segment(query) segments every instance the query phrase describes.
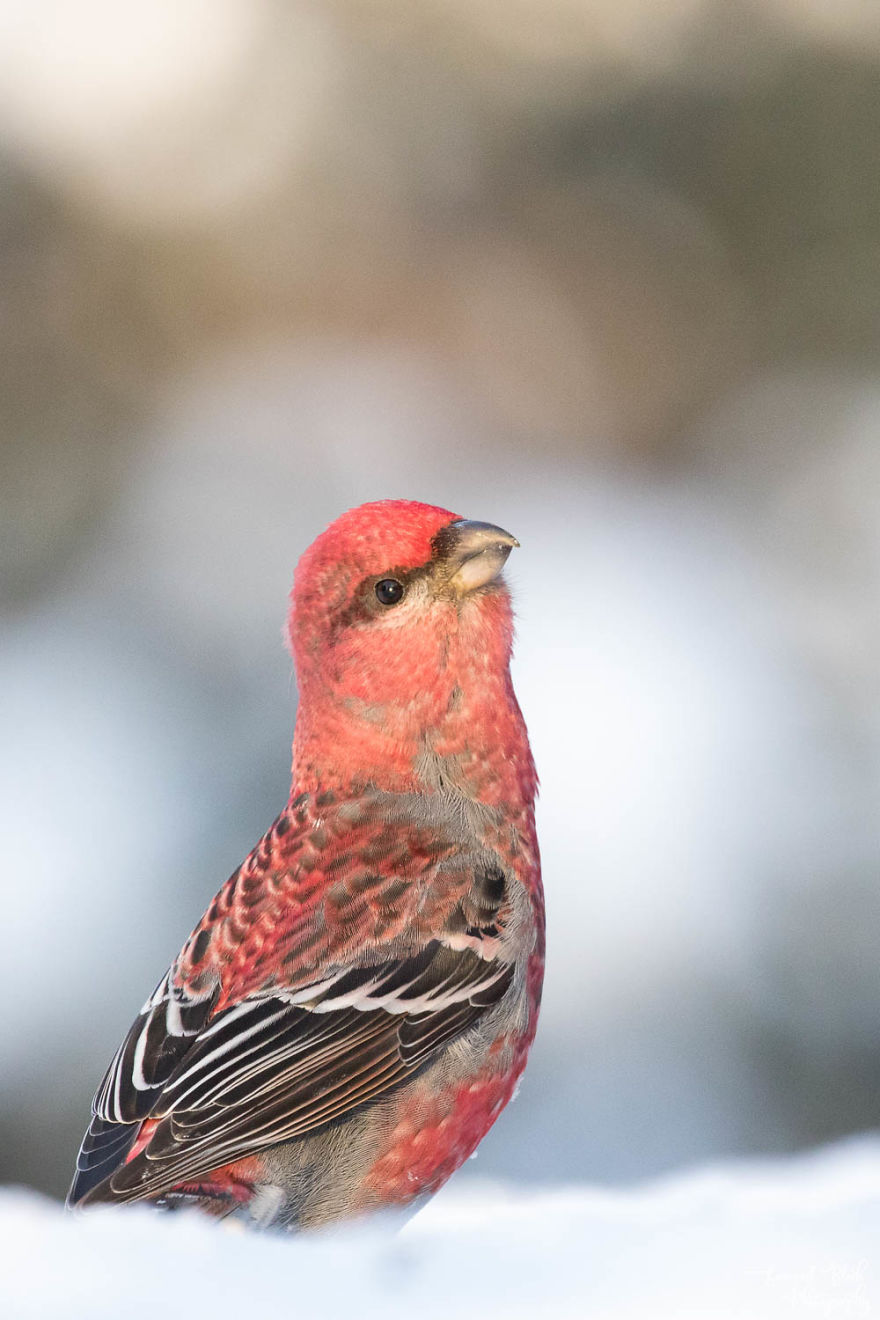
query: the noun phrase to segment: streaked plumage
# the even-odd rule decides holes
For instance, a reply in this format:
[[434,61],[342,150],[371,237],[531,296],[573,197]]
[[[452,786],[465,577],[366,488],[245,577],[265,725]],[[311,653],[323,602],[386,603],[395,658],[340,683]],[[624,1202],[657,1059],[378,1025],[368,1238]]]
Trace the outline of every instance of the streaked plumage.
[[534,1035],[543,969],[543,907],[533,815],[535,771],[509,678],[510,606],[499,572],[514,538],[439,509],[399,501],[368,505],[342,516],[304,555],[296,574],[290,630],[300,687],[290,801],[269,831],[222,889],[135,1021],[98,1090],[69,1200],[74,1204],[151,1200],[166,1204],[193,1203],[220,1215],[239,1209],[254,1221],[294,1227],[325,1223],[430,1193],[471,1153],[512,1093]]

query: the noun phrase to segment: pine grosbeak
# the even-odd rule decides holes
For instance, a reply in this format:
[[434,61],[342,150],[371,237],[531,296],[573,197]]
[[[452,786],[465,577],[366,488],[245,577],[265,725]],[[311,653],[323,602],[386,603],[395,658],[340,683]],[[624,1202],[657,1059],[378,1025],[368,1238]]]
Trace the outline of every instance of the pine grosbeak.
[[516,539],[499,528],[418,503],[385,500],[348,511],[303,554],[296,573],[289,626],[300,696],[293,746],[292,789],[287,807],[216,897],[134,1022],[98,1089],[68,1203],[149,1201],[168,1206],[192,1203],[218,1216],[237,1211],[257,1224],[299,1229],[410,1202],[437,1189],[474,1150],[514,1091],[535,1032],[543,974],[544,914],[534,817],[535,769],[509,672],[512,631],[510,598],[500,573]]

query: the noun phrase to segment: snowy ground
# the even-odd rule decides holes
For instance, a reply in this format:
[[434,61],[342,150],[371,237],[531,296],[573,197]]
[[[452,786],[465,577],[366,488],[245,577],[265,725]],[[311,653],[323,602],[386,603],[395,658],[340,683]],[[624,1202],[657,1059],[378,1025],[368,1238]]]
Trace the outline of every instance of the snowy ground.
[[0,1277],[0,1314],[15,1320],[154,1320],[162,1316],[349,1317],[457,1317],[611,1317],[685,1317],[784,1320],[788,1317],[872,1317],[880,1314],[880,1138],[860,1140],[789,1160],[718,1167],[621,1191],[575,1188],[525,1195],[488,1185],[449,1189],[394,1237],[376,1226],[297,1241],[227,1231],[195,1216],[157,1216],[147,1210],[101,1211],[74,1217],[30,1193],[9,1189],[0,1195],[0,1236],[5,1260]]

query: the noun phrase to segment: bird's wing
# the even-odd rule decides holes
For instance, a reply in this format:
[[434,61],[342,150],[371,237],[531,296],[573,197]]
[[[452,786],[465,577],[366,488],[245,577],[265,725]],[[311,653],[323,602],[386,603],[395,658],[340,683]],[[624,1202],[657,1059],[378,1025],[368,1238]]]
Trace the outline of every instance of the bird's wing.
[[[355,921],[333,887],[317,886],[312,903],[284,901],[276,915],[293,913],[289,931],[277,930],[272,957],[260,964],[262,922],[283,882],[276,868],[263,867],[264,885],[247,887],[259,849],[230,884],[242,897],[242,912],[228,895],[191,938],[178,961],[147,1002],[114,1059],[94,1100],[92,1122],[82,1146],[69,1200],[129,1200],[155,1196],[245,1156],[331,1124],[415,1073],[446,1043],[472,1026],[507,992],[515,971],[497,940],[505,902],[503,876],[489,869],[448,862],[450,851],[435,841],[434,869],[424,866],[418,886],[383,872],[382,883],[364,887],[358,865],[349,871],[359,915]],[[237,977],[223,980],[211,958],[219,955]],[[428,907],[433,938],[425,938],[422,916]],[[385,843],[394,851],[394,832],[385,825]],[[148,1142],[141,1135],[143,1120],[150,1119]],[[379,926],[392,933],[388,940],[376,935]]]

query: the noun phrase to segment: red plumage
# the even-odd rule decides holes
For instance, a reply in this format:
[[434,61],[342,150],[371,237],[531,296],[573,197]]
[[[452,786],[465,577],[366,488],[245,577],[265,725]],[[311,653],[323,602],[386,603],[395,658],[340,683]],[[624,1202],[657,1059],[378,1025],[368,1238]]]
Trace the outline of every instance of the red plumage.
[[73,1203],[144,1201],[196,1204],[216,1214],[240,1210],[256,1222],[296,1227],[324,1223],[432,1193],[469,1156],[511,1095],[534,1037],[543,972],[543,901],[534,821],[535,771],[509,672],[512,629],[509,595],[499,573],[515,540],[497,527],[464,521],[445,509],[389,500],[344,513],[303,555],[295,576],[289,630],[301,693],[294,740],[291,796],[286,809],[217,896],[133,1025],[98,1090],[69,1200]]

